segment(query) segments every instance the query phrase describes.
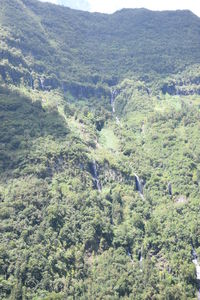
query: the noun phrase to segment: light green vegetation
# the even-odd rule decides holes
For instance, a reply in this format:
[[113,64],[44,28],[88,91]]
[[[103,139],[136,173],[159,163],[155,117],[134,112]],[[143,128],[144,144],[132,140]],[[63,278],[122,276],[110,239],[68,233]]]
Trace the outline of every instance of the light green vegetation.
[[108,124],[108,128],[103,128],[100,133],[100,137],[99,141],[102,146],[103,147],[107,149],[113,150],[117,151],[119,146],[119,142],[112,128],[111,127],[110,129]]

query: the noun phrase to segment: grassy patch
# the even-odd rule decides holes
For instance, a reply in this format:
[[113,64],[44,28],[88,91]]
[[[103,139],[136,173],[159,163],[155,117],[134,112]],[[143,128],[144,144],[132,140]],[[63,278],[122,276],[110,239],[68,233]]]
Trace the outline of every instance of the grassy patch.
[[102,146],[108,149],[117,150],[118,150],[119,143],[118,139],[114,133],[114,132],[112,128],[103,128],[100,133],[100,137],[99,141]]

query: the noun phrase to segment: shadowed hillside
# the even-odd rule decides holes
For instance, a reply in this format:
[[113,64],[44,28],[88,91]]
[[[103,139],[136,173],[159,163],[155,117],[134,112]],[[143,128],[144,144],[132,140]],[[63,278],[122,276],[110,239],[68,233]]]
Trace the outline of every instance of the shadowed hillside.
[[[1,30],[1,55],[3,59],[0,66],[4,72],[3,80],[10,80],[16,83],[23,81],[30,86],[35,80],[41,89],[42,84],[40,80],[44,78],[44,86],[53,88],[62,87],[72,82],[80,82],[94,85],[98,83],[112,85],[124,77],[135,75],[144,76],[160,75],[165,76],[183,69],[188,65],[199,63],[200,59],[199,49],[200,45],[199,38],[200,34],[199,29],[200,23],[199,18],[189,11],[161,12],[154,12],[143,9],[125,9],[110,15],[78,11],[33,0],[1,0],[0,18]],[[7,75],[4,70],[6,64]]]

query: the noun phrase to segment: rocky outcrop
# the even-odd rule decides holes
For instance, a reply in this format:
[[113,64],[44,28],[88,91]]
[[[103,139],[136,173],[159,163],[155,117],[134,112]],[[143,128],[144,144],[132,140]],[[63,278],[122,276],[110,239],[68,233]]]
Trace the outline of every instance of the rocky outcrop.
[[195,94],[200,95],[200,85],[199,87],[200,82],[200,78],[197,77],[197,78],[185,81],[178,81],[166,83],[161,87],[161,90],[163,94],[175,95],[184,96],[193,95]]
[[176,87],[174,83],[166,83],[162,86],[161,90],[163,94],[176,95]]
[[171,198],[172,196],[172,184],[170,183],[168,183],[168,193]]
[[97,97],[98,98],[105,97],[109,97],[109,90],[107,90],[103,87],[101,86],[89,85],[85,85],[81,83],[77,82],[63,82],[62,84],[62,88],[65,93],[69,93],[74,97],[78,99],[85,98]]
[[100,181],[98,176],[97,165],[95,160],[93,160],[91,164],[90,162],[90,171],[92,175],[94,184],[94,186],[100,193],[102,189]]

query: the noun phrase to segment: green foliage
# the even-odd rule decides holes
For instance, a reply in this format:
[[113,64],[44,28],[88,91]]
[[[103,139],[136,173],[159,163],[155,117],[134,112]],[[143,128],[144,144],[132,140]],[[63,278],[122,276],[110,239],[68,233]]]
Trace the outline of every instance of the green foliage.
[[[198,285],[191,253],[193,246],[200,258],[199,186],[200,180],[199,110],[200,106],[199,87],[199,50],[198,37],[199,19],[188,11],[159,13],[146,10],[123,10],[111,15],[92,14],[30,0],[2,0],[0,11],[0,75],[0,220],[0,298],[13,300],[72,299],[177,299],[194,299]],[[137,173],[144,187],[143,194],[137,193],[135,179]],[[115,113],[110,104],[111,92],[115,89]],[[169,195],[169,182],[172,188],[172,195]]]
[[112,15],[94,14],[70,9],[66,7],[57,6],[33,0],[2,0],[0,9],[1,61],[0,67],[2,79],[8,83],[25,84],[35,89],[62,88],[77,98],[92,96],[99,98],[106,93],[106,86],[114,85],[121,79],[135,75],[148,81],[152,76],[165,76],[183,69],[187,66],[199,63],[199,18],[188,11],[166,12],[159,13],[141,9],[130,10],[126,9],[119,11]]

